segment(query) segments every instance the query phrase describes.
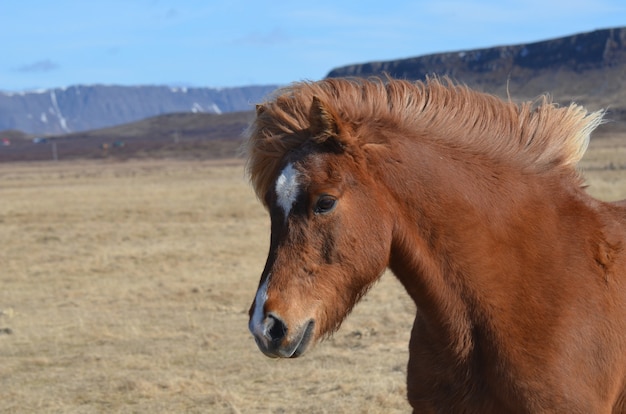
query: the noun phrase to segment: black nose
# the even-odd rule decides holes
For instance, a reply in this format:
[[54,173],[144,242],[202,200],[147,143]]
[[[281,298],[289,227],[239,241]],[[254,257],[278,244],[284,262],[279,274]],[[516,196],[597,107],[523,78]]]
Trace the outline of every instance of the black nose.
[[287,333],[287,327],[283,321],[279,317],[275,315],[270,313],[267,317],[267,333],[272,343],[277,346],[282,342]]

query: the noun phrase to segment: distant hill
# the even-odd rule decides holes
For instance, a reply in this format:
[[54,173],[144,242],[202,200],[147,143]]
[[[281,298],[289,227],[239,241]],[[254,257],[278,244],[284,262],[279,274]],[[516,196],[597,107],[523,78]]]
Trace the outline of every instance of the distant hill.
[[533,43],[435,54],[405,59],[348,65],[331,70],[327,77],[338,77],[355,76],[359,77],[380,76],[386,73],[393,77],[414,80],[423,79],[429,75],[447,76],[480,90],[516,100],[529,100],[546,93],[551,94],[556,102],[567,103],[575,101],[592,109],[609,108],[609,118],[626,121],[626,27],[601,30]]
[[173,88],[162,86],[139,86],[133,87],[96,85],[94,86],[76,86],[24,93],[0,93],[0,130],[18,130],[31,134],[45,135],[78,132],[128,123],[163,114],[184,112],[203,113],[224,113],[251,110],[253,104],[275,89],[277,85],[255,86],[217,89],[211,88]]
[[97,159],[160,158],[164,157],[204,159],[231,158],[238,156],[242,142],[242,134],[254,117],[253,111],[218,114],[194,113],[177,113],[158,116],[118,126],[69,134],[50,136],[34,140],[32,136],[26,136],[15,131],[0,131],[0,140],[6,138],[11,140],[11,146],[0,146],[0,162],[17,161],[84,159]]

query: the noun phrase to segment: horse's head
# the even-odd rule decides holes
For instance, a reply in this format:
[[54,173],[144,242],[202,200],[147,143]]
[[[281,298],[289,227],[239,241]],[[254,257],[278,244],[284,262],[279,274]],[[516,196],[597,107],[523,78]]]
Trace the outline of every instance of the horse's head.
[[[355,129],[343,123],[331,109],[313,97],[306,129],[294,133],[307,135],[299,145],[286,152],[273,169],[270,185],[266,185],[261,195],[271,217],[271,239],[269,253],[256,296],[250,310],[249,328],[261,350],[269,357],[298,357],[314,342],[337,329],[354,305],[384,270],[388,263],[392,230],[392,218],[385,198],[378,189],[379,183],[367,169],[363,148],[357,142]],[[257,120],[266,115],[263,107],[259,107]],[[265,131],[265,139],[271,139],[269,133]]]

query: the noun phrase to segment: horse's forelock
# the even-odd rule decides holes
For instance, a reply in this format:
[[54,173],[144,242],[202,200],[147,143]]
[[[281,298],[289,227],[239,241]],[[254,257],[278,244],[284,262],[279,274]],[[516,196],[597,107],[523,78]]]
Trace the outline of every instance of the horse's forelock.
[[[247,145],[247,161],[246,170],[257,195],[262,201],[276,176],[286,154],[301,145],[305,139],[304,131],[308,126],[304,109],[292,102],[284,95],[278,95],[276,98],[257,107],[257,117],[248,129],[246,134],[248,138]],[[289,92],[285,90],[285,95]]]
[[[348,81],[328,80],[330,81],[313,83],[309,82],[297,83],[287,87],[279,89],[264,103],[257,106],[257,117],[247,131],[248,140],[246,145],[247,155],[247,161],[246,170],[258,197],[263,200],[266,193],[270,189],[287,154],[322,132],[310,130],[320,127],[316,121],[323,121],[321,125],[327,124],[329,119],[318,119],[312,120],[311,117],[325,117],[329,115],[323,111],[327,109],[338,122],[341,117],[336,110],[342,107],[341,102],[343,98],[347,98]],[[337,126],[327,126],[332,129]]]

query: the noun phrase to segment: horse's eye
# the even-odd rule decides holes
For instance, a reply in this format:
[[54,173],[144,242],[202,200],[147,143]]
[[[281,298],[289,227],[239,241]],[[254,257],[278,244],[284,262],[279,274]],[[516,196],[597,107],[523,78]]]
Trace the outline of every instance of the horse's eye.
[[336,205],[337,200],[333,197],[329,195],[323,195],[318,198],[314,210],[315,214],[323,214],[328,213],[334,209]]

